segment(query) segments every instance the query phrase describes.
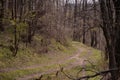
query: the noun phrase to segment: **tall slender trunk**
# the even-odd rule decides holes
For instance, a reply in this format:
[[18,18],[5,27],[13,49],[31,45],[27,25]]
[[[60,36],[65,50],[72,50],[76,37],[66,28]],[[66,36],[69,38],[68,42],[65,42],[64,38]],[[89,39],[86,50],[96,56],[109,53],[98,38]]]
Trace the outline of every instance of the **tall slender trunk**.
[[[97,35],[95,34],[97,34],[96,30],[92,30],[90,31],[91,35],[91,46],[93,47],[97,47]],[[97,11],[96,5],[96,1],[95,0],[91,0],[93,1],[94,11],[93,10],[94,14],[93,12],[94,18],[93,23],[93,27],[96,27],[97,26],[96,22],[97,24],[96,18],[97,20],[97,14],[96,9]]]
[[82,5],[83,13],[84,13],[83,16],[83,42],[85,45],[86,41],[86,26],[87,28],[86,23],[86,16],[87,12],[86,14],[87,8],[87,0],[83,0],[83,7]]
[[0,31],[4,31],[3,23],[4,13],[4,0],[0,0]]
[[74,13],[74,18],[73,31],[73,40],[77,41],[77,3],[78,5],[77,0],[75,0]]
[[[16,56],[18,49],[17,34],[17,27],[18,26],[14,25],[14,47],[15,51],[14,52],[14,56]],[[17,17],[17,0],[14,0],[14,19],[16,23],[17,21],[16,22]]]

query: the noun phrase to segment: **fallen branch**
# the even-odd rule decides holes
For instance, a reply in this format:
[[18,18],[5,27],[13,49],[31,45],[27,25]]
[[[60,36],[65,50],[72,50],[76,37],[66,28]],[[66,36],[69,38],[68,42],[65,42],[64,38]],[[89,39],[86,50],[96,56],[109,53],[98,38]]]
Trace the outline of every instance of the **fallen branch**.
[[89,75],[81,77],[80,77],[76,79],[72,77],[70,77],[72,76],[67,74],[63,71],[62,71],[65,76],[72,80],[81,80],[86,79],[87,80],[91,78],[93,78],[97,76],[106,74],[111,72],[114,71],[120,70],[120,69],[116,68],[117,69],[112,69],[99,72],[93,75]]
[[119,70],[117,67],[116,69],[112,69],[99,72],[93,75],[91,75],[80,77],[77,79],[75,80],[79,80],[86,79],[93,78],[97,76],[105,74],[110,72]]

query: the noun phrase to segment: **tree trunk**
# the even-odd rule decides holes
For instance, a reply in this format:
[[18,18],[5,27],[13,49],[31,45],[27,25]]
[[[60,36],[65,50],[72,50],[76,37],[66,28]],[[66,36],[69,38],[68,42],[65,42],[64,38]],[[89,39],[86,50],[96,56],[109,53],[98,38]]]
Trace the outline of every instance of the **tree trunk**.
[[77,3],[78,5],[77,0],[75,0],[74,13],[74,17],[73,30],[74,30],[73,33],[73,40],[77,41]]
[[[103,26],[102,27],[106,41],[107,45],[107,48],[109,56],[109,69],[119,68],[120,66],[120,61],[119,63],[120,59],[120,55],[119,57],[120,53],[120,48],[119,50],[120,46],[120,22],[119,24],[120,18],[120,7],[119,3],[120,5],[120,0],[114,1],[116,0],[105,0],[107,1],[103,0],[100,0],[101,10],[101,14],[103,22]],[[119,75],[120,77],[119,73],[120,75],[119,71],[112,71],[111,74],[111,79],[114,80],[118,80]]]
[[4,0],[0,0],[0,31],[4,31],[3,23],[4,13]]

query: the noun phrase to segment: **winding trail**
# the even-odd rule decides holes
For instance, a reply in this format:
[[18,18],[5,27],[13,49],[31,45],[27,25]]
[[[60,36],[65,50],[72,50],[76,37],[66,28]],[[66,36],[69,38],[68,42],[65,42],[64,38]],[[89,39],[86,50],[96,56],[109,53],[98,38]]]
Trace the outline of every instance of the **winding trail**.
[[[86,50],[84,47],[76,46],[78,50],[74,53],[74,55],[64,58],[66,59],[58,60],[49,64],[45,64],[41,65],[41,64],[31,66],[18,68],[11,68],[1,69],[0,72],[1,73],[13,71],[20,70],[33,69],[37,68],[41,68],[45,66],[53,65],[57,65],[55,64],[59,65],[66,64],[68,62],[70,62],[70,63],[67,64],[68,65],[64,67],[64,70],[69,70],[77,66],[80,66],[85,67],[86,64],[88,64],[84,61],[87,60],[87,57],[90,53],[91,55],[91,50],[86,49],[88,50]],[[53,68],[51,69],[46,70],[43,72],[44,71],[33,74],[27,75],[20,77],[16,78],[16,80],[28,80],[38,77],[42,75],[49,74],[54,72],[59,71],[60,68],[56,68],[56,69]],[[87,54],[89,54],[83,57],[81,57],[79,56],[85,52],[83,51],[87,51]],[[82,75],[83,76],[87,75],[86,74],[83,68]],[[72,62],[69,61],[73,60],[75,61],[73,62]]]
[[[69,61],[73,59],[76,59],[77,61],[76,60],[77,64],[76,62],[77,66],[78,64],[82,64],[84,60],[81,58],[79,58],[79,56],[82,51],[82,49],[78,49],[75,53],[74,55],[64,58],[66,59],[58,60],[56,61],[51,63],[50,65],[58,64],[59,65]],[[0,69],[0,73],[10,72],[13,71],[20,70],[31,69],[38,68],[46,66],[49,66],[49,64],[36,64],[38,65],[27,66],[16,68],[10,68]],[[76,64],[74,64],[74,65],[75,65]]]
[[[73,68],[77,66],[79,66],[79,65],[83,67],[86,65],[85,60],[87,59],[85,57],[84,58],[81,58],[79,57],[81,53],[83,53],[84,52],[84,49],[83,48],[78,48],[78,51],[75,53],[76,54],[68,58],[66,60],[63,60],[58,63],[58,65],[65,63],[65,62],[69,62],[70,60],[74,59],[75,61],[73,63],[68,64],[66,67],[64,67],[64,70],[68,70]],[[45,71],[45,72],[36,73],[36,74],[30,74],[30,75],[27,75],[20,78],[18,78],[16,80],[29,80],[29,79],[32,79],[36,77],[38,77],[45,74],[48,74],[58,71],[59,70],[59,68],[58,69],[50,69],[51,70]],[[85,76],[85,71],[84,71],[84,68],[82,72],[83,73],[82,76]],[[33,68],[33,67],[29,67],[29,68]],[[36,68],[34,67],[34,68]],[[37,66],[38,67],[38,66]]]

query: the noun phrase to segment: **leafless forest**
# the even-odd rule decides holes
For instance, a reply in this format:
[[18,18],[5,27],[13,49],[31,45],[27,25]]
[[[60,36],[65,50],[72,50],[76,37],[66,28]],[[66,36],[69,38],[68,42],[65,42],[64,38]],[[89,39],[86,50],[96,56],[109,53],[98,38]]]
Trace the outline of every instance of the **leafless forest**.
[[[8,64],[3,62],[14,59],[17,60],[20,54],[27,50],[32,50],[32,55],[38,54],[41,55],[45,54],[46,55],[50,55],[50,53],[55,51],[57,47],[53,47],[53,45],[59,44],[57,49],[62,51],[63,47],[67,47],[71,46],[72,42],[73,41],[83,43],[83,44],[103,52],[99,54],[103,56],[104,57],[102,59],[106,62],[103,64],[108,66],[103,70],[99,71],[94,74],[90,75],[84,75],[80,77],[75,78],[71,78],[71,76],[67,74],[62,70],[61,71],[65,76],[69,78],[69,80],[88,80],[97,76],[100,76],[101,79],[92,79],[95,80],[120,80],[120,0],[0,0],[0,66],[0,80],[14,80],[12,79],[8,78],[3,78],[3,76],[6,77],[5,74],[2,73],[2,69],[5,68],[1,65],[4,63],[4,66]],[[48,78],[44,80],[60,80],[58,79],[52,79]],[[41,79],[42,75],[36,80],[43,80]],[[62,80],[66,80],[68,79],[59,79]],[[7,63],[11,64],[13,63],[9,62]],[[22,56],[26,55],[27,54],[23,54]],[[20,80],[18,79],[14,79],[15,80]],[[56,73],[56,75],[60,75],[58,74]],[[26,80],[28,79],[24,79],[22,80]],[[5,69],[8,68],[7,66]],[[63,46],[62,48],[60,47]]]

